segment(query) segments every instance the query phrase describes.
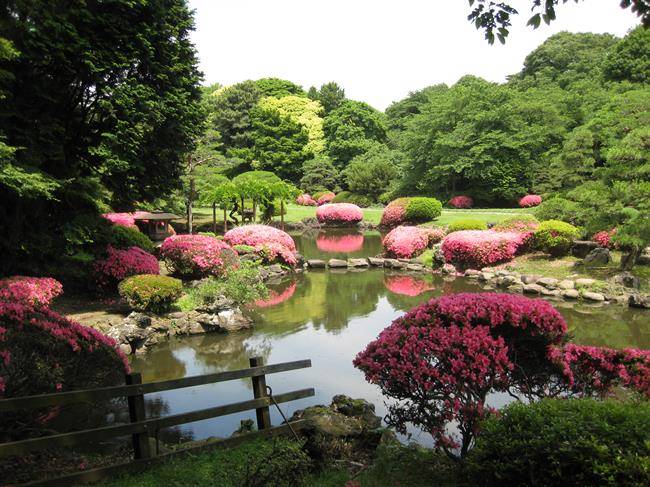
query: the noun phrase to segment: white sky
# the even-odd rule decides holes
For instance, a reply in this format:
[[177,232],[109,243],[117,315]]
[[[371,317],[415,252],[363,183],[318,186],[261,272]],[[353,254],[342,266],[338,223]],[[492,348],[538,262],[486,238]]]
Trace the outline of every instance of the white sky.
[[505,46],[487,44],[481,31],[477,31],[466,19],[469,9],[467,0],[189,0],[190,7],[195,9],[196,31],[192,37],[196,45],[206,85],[217,82],[227,85],[244,80],[271,76],[290,80],[307,88],[336,80],[349,98],[364,101],[383,111],[391,102],[404,98],[411,91],[441,82],[452,84],[465,74],[473,74],[492,81],[504,81],[506,76],[520,70],[525,56],[552,34],[561,31],[610,33],[620,36],[639,23],[632,11],[619,8],[619,0],[590,0],[558,6],[556,10],[558,19],[549,26],[543,25],[536,31],[526,26],[531,0],[511,0],[521,14],[515,17]]

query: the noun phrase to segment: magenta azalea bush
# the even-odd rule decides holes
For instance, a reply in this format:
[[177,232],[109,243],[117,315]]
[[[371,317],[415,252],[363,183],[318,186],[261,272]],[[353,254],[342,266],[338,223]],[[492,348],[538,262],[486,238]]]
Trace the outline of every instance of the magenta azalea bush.
[[318,198],[317,203],[319,206],[322,205],[329,203],[336,197],[335,193],[331,192],[325,192],[319,197]]
[[617,230],[616,228],[608,231],[606,230],[598,232],[593,235],[592,240],[594,241],[601,247],[610,249],[614,247],[613,243],[611,239],[616,234]]
[[160,248],[160,254],[169,269],[173,273],[186,278],[192,277],[219,276],[223,275],[238,265],[238,256],[228,243],[214,237],[203,235],[193,235],[184,234],[170,236],[164,240]]
[[406,208],[408,204],[408,198],[399,198],[392,201],[384,208],[380,223],[381,226],[390,227],[398,226],[406,221]]
[[383,247],[386,255],[390,257],[403,258],[410,258],[419,255],[428,246],[429,242],[428,232],[424,229],[420,227],[408,226],[398,226],[389,232],[383,239]]
[[428,238],[429,244],[430,246],[437,243],[441,242],[445,236],[446,236],[447,232],[446,228],[442,227],[419,227],[425,232]]
[[356,205],[348,203],[328,203],[321,206],[316,210],[316,217],[320,223],[329,224],[355,224],[359,222],[363,219],[363,211]]
[[262,258],[263,262],[268,264],[279,263],[283,263],[292,266],[297,265],[297,259],[294,251],[292,251],[284,245],[274,242],[270,242],[268,243],[260,244],[254,247],[257,254]]
[[400,295],[414,297],[431,290],[435,289],[433,285],[425,279],[419,278],[409,275],[387,275],[384,279],[384,286],[391,292]]
[[510,232],[498,232],[490,230],[467,230],[448,234],[442,242],[441,248],[446,261],[465,267],[481,269],[480,268],[512,260],[518,251],[528,240],[531,236],[524,233]]
[[155,256],[137,247],[131,247],[127,249],[116,249],[109,245],[106,249],[105,256],[96,260],[93,265],[94,272],[98,285],[103,288],[109,288],[116,287],[119,282],[128,277],[139,274],[159,274],[159,263]]
[[318,203],[308,194],[306,192],[305,194],[299,195],[296,200],[296,204],[303,206],[317,206]]
[[285,232],[276,228],[266,225],[255,224],[251,225],[246,225],[237,227],[227,232],[224,236],[224,240],[232,246],[239,245],[247,245],[253,247],[261,244],[276,243],[283,245],[292,251],[296,250],[295,242],[291,236]]
[[48,307],[51,301],[63,293],[63,287],[61,283],[53,278],[45,277],[12,276],[0,280],[0,301],[18,303],[25,305],[39,307]]
[[125,227],[136,228],[136,226],[133,214],[129,213],[107,213],[102,215],[106,219],[114,225],[125,226]]
[[463,195],[459,195],[451,198],[448,203],[451,207],[461,209],[468,209],[473,207],[474,203],[473,199],[471,197]]
[[523,197],[519,200],[519,206],[523,208],[535,207],[541,204],[542,200],[541,196],[532,194],[530,194]]

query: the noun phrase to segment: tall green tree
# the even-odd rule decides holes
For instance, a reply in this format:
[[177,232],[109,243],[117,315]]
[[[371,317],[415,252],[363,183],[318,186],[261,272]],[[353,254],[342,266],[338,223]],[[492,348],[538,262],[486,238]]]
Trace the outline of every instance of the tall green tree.
[[130,1],[126,0],[77,2],[63,7],[55,2],[8,0],[0,11],[0,30],[14,46],[19,55],[1,66],[13,76],[0,118],[0,131],[6,135],[6,144],[19,148],[13,155],[16,167],[28,168],[56,185],[51,201],[22,197],[14,192],[1,191],[0,205],[3,209],[0,219],[0,252],[3,271],[49,259],[77,253],[81,245],[92,241],[100,205],[107,203],[118,209],[129,209],[135,201],[147,201],[179,185],[183,155],[192,149],[195,135],[202,131],[202,112],[199,108],[199,74],[194,47],[188,38],[193,26],[192,14],[183,0]]
[[381,194],[388,190],[391,185],[395,183],[400,174],[403,161],[403,154],[396,150],[391,150],[385,144],[375,143],[366,152],[354,157],[343,173],[348,187],[351,192],[367,196],[372,200],[376,202]]
[[324,113],[327,114],[339,107],[346,99],[344,89],[339,86],[336,82],[329,82],[324,84],[318,89],[311,87],[308,93],[308,97],[313,100],[320,102],[324,109]]
[[604,63],[604,74],[607,79],[615,81],[628,81],[636,83],[650,83],[650,30],[643,27],[637,27],[615,45],[610,51]]
[[306,94],[302,87],[290,81],[278,78],[263,78],[253,82],[262,97],[282,97],[290,95],[306,96]]

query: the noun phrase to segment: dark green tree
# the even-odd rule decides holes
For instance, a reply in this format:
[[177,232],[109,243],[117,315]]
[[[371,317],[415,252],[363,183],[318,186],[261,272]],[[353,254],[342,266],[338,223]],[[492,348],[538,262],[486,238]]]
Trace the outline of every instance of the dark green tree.
[[629,81],[637,83],[650,83],[650,30],[643,27],[637,27],[615,45],[610,51],[604,63],[604,74],[607,79],[617,81]]
[[289,95],[293,95],[306,96],[306,94],[302,88],[302,87],[290,81],[277,78],[263,78],[254,82],[257,89],[262,97],[266,96],[281,97]]
[[385,144],[375,143],[366,152],[354,157],[343,173],[348,187],[351,192],[369,197],[372,201],[376,202],[379,196],[395,183],[401,172],[401,167],[403,163],[403,154],[396,150],[391,150]]
[[319,101],[324,109],[326,115],[340,106],[346,99],[344,89],[339,86],[336,82],[329,82],[322,85],[319,90],[314,87],[311,87],[308,93],[308,97],[313,100]]
[[313,195],[314,193],[325,190],[338,192],[340,189],[340,173],[329,158],[321,155],[309,160],[305,161],[302,169],[303,175],[300,181],[300,187],[303,191]]

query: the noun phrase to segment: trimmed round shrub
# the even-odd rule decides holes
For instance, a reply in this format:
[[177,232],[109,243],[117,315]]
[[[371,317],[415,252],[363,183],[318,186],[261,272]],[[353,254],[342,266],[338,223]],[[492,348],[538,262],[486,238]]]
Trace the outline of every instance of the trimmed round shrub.
[[305,193],[306,194],[299,195],[296,200],[296,204],[303,206],[317,206],[317,203],[309,194]]
[[426,197],[414,197],[409,199],[406,209],[406,220],[410,223],[422,223],[431,221],[437,219],[441,214],[442,206],[441,202],[434,198]]
[[106,219],[114,225],[116,225],[133,228],[137,228],[136,223],[135,225],[134,215],[130,213],[108,213],[101,215]]
[[93,265],[96,281],[101,288],[115,288],[119,282],[130,276],[140,274],[159,274],[159,264],[156,257],[138,247],[132,247],[125,249],[116,249],[109,245],[106,250],[105,256],[96,260]]
[[579,237],[579,232],[577,228],[570,224],[559,220],[549,220],[541,223],[535,232],[534,237],[534,243],[536,248],[555,257],[563,256],[568,254],[574,240]]
[[176,235],[166,238],[160,248],[160,254],[168,267],[173,273],[185,278],[210,276],[208,275],[220,276],[226,274],[229,270],[238,265],[238,255],[225,241],[212,237],[201,235],[185,235]]
[[381,220],[380,225],[388,227],[392,227],[406,223],[414,223],[412,224],[422,223],[434,220],[440,216],[442,208],[442,204],[435,198],[419,197],[407,197],[397,199],[388,204],[384,209]]
[[[23,304],[0,302],[0,398],[7,398],[113,385],[123,383],[125,373],[129,372],[128,361],[112,339],[89,327],[85,327],[46,308],[37,309]],[[56,416],[56,410],[28,412],[3,413],[0,426],[4,434],[14,439],[18,439],[35,430],[47,428],[46,419]]]
[[612,242],[612,238],[616,233],[618,229],[615,228],[611,230],[604,230],[596,233],[592,236],[592,240],[596,242],[600,247],[611,249],[614,248],[614,242]]
[[542,197],[538,195],[530,194],[521,198],[518,203],[520,207],[524,208],[528,208],[533,207],[540,205],[542,201]]
[[55,279],[47,277],[45,278],[22,276],[13,276],[0,280],[0,302],[19,303],[25,305],[39,307],[48,307],[52,301],[54,299],[63,293],[63,287],[61,283]]
[[448,234],[442,242],[441,249],[446,260],[460,266],[478,269],[495,264],[512,260],[520,248],[527,240],[527,235],[513,232],[496,232],[489,230],[467,230]]
[[273,227],[265,225],[254,224],[252,225],[245,225],[234,228],[228,231],[224,236],[224,240],[233,246],[238,245],[248,245],[254,247],[261,244],[276,243],[283,245],[292,251],[296,250],[295,242],[289,234],[283,231]]
[[649,481],[648,436],[650,421],[650,402],[621,402],[614,400],[573,399],[548,399],[532,404],[515,403],[502,410],[500,415],[484,422],[475,446],[465,462],[469,484],[482,486],[531,485],[531,479],[536,479],[544,485],[647,485]]
[[330,203],[335,197],[335,193],[331,192],[325,192],[318,196],[317,203],[319,206],[325,204]]
[[448,231],[449,233],[466,230],[487,230],[487,223],[483,220],[468,218],[464,219],[460,219],[453,222],[448,225]]
[[363,212],[358,206],[347,203],[328,203],[318,208],[316,212],[316,217],[320,223],[329,224],[355,224],[359,222],[363,219]]
[[138,247],[147,252],[153,253],[155,249],[155,245],[148,236],[144,234],[136,227],[129,227],[118,225],[111,226],[109,237],[109,244],[113,246],[114,248],[125,249],[132,247]]
[[528,232],[533,232],[539,227],[539,222],[535,216],[527,214],[523,214],[504,219],[492,227],[492,230],[502,232],[519,232],[523,233]]
[[543,202],[534,209],[534,214],[540,221],[551,220],[559,220],[575,224],[577,224],[576,215],[578,213],[579,205],[572,201],[559,197],[554,197]]
[[451,198],[448,203],[451,207],[459,209],[468,209],[473,207],[474,203],[473,199],[468,196],[460,195]]
[[390,257],[403,258],[409,258],[417,256],[428,246],[429,242],[428,234],[423,228],[412,226],[398,226],[389,232],[383,239],[383,247],[386,255]]
[[368,197],[364,195],[348,192],[350,191],[341,191],[332,199],[331,203],[349,203],[354,204],[362,208],[368,207],[372,205],[372,200]]
[[182,281],[168,276],[146,274],[140,275],[132,276],[122,281],[118,287],[119,293],[122,298],[126,300],[130,307],[137,311],[147,311],[155,313],[164,313],[168,311],[173,303],[182,295]]

